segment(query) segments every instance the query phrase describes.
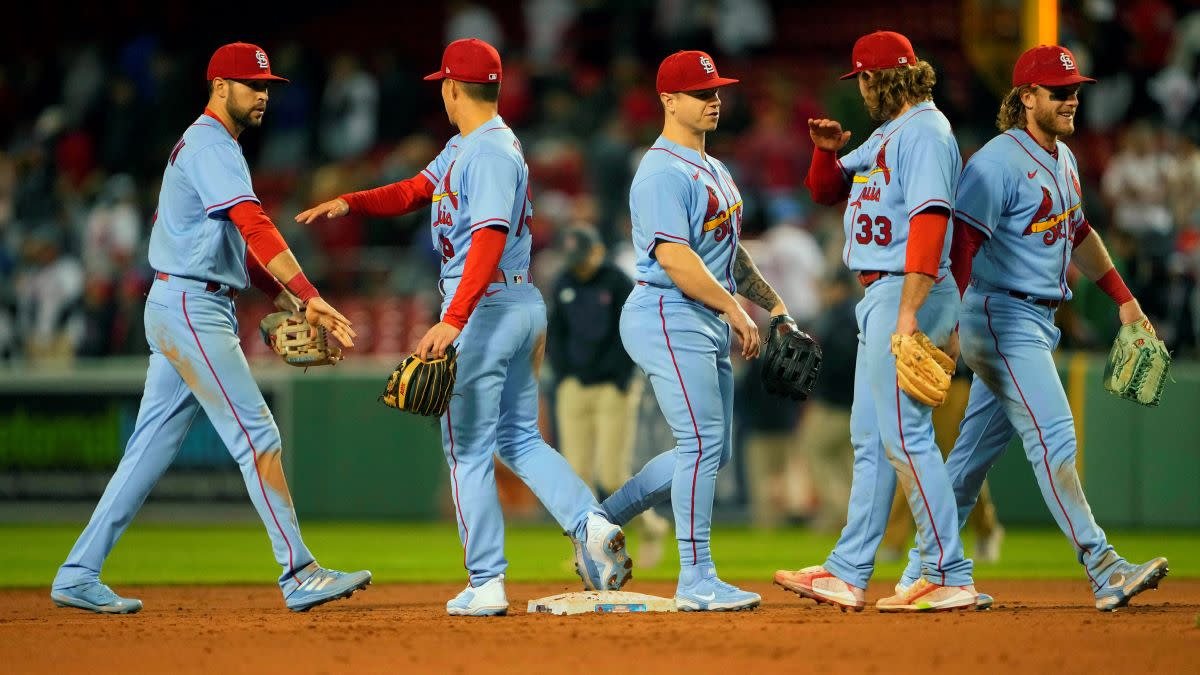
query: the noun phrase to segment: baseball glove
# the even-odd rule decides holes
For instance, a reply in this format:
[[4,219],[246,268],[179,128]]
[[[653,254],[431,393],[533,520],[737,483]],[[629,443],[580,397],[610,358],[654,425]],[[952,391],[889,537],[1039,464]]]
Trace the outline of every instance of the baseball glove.
[[1172,359],[1164,344],[1157,336],[1148,320],[1122,325],[1111,349],[1104,374],[1104,385],[1107,390],[1119,397],[1148,406],[1158,406],[1167,379]]
[[326,329],[322,327],[314,327],[302,316],[285,311],[268,314],[260,323],[260,333],[265,343],[288,364],[299,367],[331,365],[342,359],[342,349],[329,339]]
[[923,332],[919,331],[912,335],[892,334],[891,339],[891,351],[896,357],[897,384],[912,398],[928,406],[937,407],[944,403],[956,365],[950,357],[931,342]]
[[763,351],[762,378],[764,388],[768,393],[798,401],[807,399],[814,387],[821,367],[822,353],[820,345],[810,336],[799,329],[792,318],[787,315],[778,315],[771,319],[767,343]]
[[445,356],[427,361],[421,359],[414,354],[407,357],[397,366],[389,378],[384,392],[379,398],[385,405],[419,415],[439,417],[446,413],[455,384],[457,371],[456,350],[451,344],[446,350]]

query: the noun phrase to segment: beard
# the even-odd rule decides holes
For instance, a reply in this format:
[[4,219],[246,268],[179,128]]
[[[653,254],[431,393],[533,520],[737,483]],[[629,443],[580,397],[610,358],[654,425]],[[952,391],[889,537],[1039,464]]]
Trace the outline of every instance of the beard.
[[1071,136],[1074,131],[1074,126],[1073,119],[1069,121],[1058,116],[1059,110],[1055,109],[1044,109],[1039,111],[1035,111],[1034,120],[1040,130],[1048,135],[1065,138]]
[[876,122],[884,122],[890,118],[883,110],[880,103],[878,92],[869,89],[864,98],[864,104],[871,119]]
[[261,116],[257,117],[253,116],[254,107],[240,108],[236,107],[231,100],[227,100],[226,111],[234,123],[243,128],[257,127],[261,125],[262,120]]

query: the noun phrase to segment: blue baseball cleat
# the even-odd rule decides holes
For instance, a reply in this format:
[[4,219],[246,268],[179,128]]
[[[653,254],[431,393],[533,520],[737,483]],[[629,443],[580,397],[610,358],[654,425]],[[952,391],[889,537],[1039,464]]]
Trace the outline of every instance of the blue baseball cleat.
[[106,585],[100,582],[96,581],[64,589],[51,590],[50,597],[57,606],[77,608],[98,613],[111,614],[128,614],[135,613],[141,610],[143,606],[142,600],[137,599],[120,597]]
[[715,568],[709,568],[708,575],[693,582],[687,578],[696,575],[689,571],[684,571],[681,575],[675,596],[676,608],[681,611],[736,611],[753,609],[760,604],[761,598],[758,594],[742,590],[717,578]]
[[618,590],[632,578],[632,561],[626,550],[625,536],[621,528],[598,514],[592,513],[587,516],[584,526],[584,538],[571,537],[575,550],[575,569],[583,582],[586,590]]
[[371,572],[365,570],[349,573],[319,567],[286,597],[286,605],[291,611],[304,612],[314,607],[337,599],[350,597],[355,591],[363,589],[371,583],[372,577]]
[[500,574],[477,587],[469,585],[454,598],[447,602],[446,607],[448,615],[459,616],[504,616],[509,608],[504,586],[504,575]]
[[1128,604],[1133,597],[1146,590],[1157,589],[1160,582],[1169,573],[1168,560],[1164,557],[1157,557],[1139,566],[1124,561],[1111,573],[1103,588],[1095,593],[1096,608],[1101,611],[1113,611]]

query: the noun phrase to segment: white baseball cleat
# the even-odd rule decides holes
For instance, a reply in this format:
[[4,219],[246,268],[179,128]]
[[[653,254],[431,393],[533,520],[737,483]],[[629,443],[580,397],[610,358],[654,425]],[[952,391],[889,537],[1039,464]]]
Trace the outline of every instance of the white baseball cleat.
[[504,575],[500,574],[477,587],[469,585],[454,598],[447,602],[446,607],[448,614],[454,616],[502,616],[507,613],[508,603],[504,586]]
[[632,578],[632,561],[627,553],[625,536],[621,528],[597,513],[590,513],[586,518],[584,539],[571,537],[575,550],[576,570],[584,584],[586,590],[618,590]]

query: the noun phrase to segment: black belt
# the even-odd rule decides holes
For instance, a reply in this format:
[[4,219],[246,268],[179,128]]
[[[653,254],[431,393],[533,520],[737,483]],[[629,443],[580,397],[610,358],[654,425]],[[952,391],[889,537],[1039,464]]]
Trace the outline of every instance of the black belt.
[[1005,292],[1010,296],[1030,303],[1055,309],[1061,305],[1061,301],[1034,297],[1028,294],[1017,291],[1007,290]]

